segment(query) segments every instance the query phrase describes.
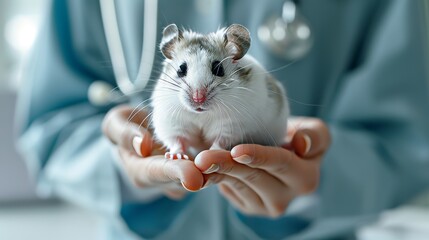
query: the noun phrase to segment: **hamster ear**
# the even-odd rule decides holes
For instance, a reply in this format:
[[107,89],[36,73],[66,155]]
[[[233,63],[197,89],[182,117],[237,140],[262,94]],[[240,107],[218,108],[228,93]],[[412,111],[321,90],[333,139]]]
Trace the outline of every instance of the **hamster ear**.
[[233,56],[233,60],[238,60],[242,58],[247,52],[250,46],[251,41],[250,34],[247,28],[241,25],[237,24],[231,24],[225,31],[224,38],[225,46],[231,54]]
[[171,59],[172,59],[172,54],[174,49],[174,45],[182,38],[182,33],[175,24],[171,24],[166,27],[165,27],[163,31],[163,35],[160,46],[160,49],[162,53],[166,58]]

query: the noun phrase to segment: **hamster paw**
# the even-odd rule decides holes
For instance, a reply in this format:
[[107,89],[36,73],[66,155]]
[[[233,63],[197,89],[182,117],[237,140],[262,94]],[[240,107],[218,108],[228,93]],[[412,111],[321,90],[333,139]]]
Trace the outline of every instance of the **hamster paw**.
[[185,160],[189,160],[189,156],[185,154],[181,153],[176,153],[166,152],[164,156],[166,159],[177,160],[181,160],[179,159]]

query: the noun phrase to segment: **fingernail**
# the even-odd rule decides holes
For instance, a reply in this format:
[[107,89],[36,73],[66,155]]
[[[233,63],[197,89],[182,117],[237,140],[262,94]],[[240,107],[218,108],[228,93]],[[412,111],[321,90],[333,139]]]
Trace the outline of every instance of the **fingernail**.
[[179,182],[181,183],[183,188],[189,191],[189,190],[185,185],[183,182]]
[[196,192],[193,190],[191,190],[187,188],[183,182],[181,182],[181,184],[183,187],[184,188],[188,191],[191,192]]
[[142,137],[137,136],[133,138],[132,144],[135,151],[141,158],[142,156],[141,149],[141,145],[143,140]]
[[306,146],[305,150],[304,155],[308,154],[311,148],[312,142],[311,143],[311,138],[306,134],[303,135],[303,136]]
[[182,181],[181,184],[186,190],[190,191],[185,185]]
[[208,174],[212,173],[217,172],[220,168],[218,164],[213,163],[207,170],[202,173],[207,174]]
[[247,155],[242,155],[242,156],[234,158],[233,159],[238,162],[240,163],[247,164],[251,162],[252,161],[250,157]]

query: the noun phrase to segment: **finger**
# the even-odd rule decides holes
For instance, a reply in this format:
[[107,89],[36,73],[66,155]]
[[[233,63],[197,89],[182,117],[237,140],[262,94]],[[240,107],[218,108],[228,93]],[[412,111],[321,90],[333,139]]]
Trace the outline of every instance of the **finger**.
[[219,184],[219,186],[218,188],[221,194],[237,209],[241,212],[244,213],[249,214],[243,202],[232,189],[225,184]]
[[140,179],[145,182],[153,182],[174,181],[180,183],[186,190],[191,191],[196,191],[200,190],[203,184],[203,177],[201,173],[194,165],[192,161],[187,160],[173,161],[163,158],[163,160],[157,159],[153,161],[147,163],[149,164],[142,169],[145,169],[140,176]]
[[193,162],[188,160],[173,161],[165,159],[163,155],[147,157],[142,159],[136,160],[137,157],[131,154],[126,150],[120,148],[120,153],[122,158],[126,159],[124,165],[125,169],[132,180],[136,185],[143,188],[146,187],[160,186],[174,182],[182,185],[186,190],[195,191],[201,189],[204,180],[200,170],[196,168]]
[[111,142],[118,145],[123,148],[140,156],[149,156],[152,151],[153,145],[152,137],[149,131],[140,125],[145,121],[147,114],[143,111],[138,111],[134,112],[133,109],[127,106],[119,106],[109,111],[103,122],[103,131],[107,137],[111,140]]
[[288,132],[288,136],[291,147],[299,156],[309,159],[316,156],[323,154],[328,148],[331,142],[329,130],[324,122],[319,119],[315,118],[295,118],[289,122]]
[[297,193],[302,194],[314,191],[318,184],[319,180],[319,174],[320,158],[316,158],[312,161],[304,161],[291,151],[278,147],[270,147],[252,144],[245,144],[234,147],[231,152],[233,160],[253,168],[263,169],[282,181]]
[[250,188],[245,184],[239,180],[226,175],[222,175],[219,179],[220,179],[219,189],[222,190],[225,195],[233,204],[235,206],[242,212],[248,214],[257,215],[262,215],[266,212],[265,207],[262,201],[258,195]]
[[126,105],[121,105],[111,109],[107,114],[103,121],[102,126],[103,131],[108,138],[115,144],[119,144],[121,141],[121,135],[127,125],[131,122],[140,124],[147,115],[145,111],[138,111],[134,113],[132,108]]
[[294,135],[292,136],[290,142],[286,145],[288,146],[282,146],[289,150],[293,151],[299,156],[304,158],[310,156],[315,153],[314,152],[315,147],[313,146],[312,139],[309,135],[309,134],[305,133],[305,130],[298,130],[300,131],[295,131]]
[[254,168],[235,162],[228,151],[218,150],[213,150],[209,151],[204,151],[197,156],[195,160],[195,165],[205,173],[211,173],[214,171],[229,180],[238,179],[256,193],[261,200],[264,207],[270,216],[277,216],[284,213],[285,210],[292,195],[287,185],[276,177],[266,171],[256,168]]

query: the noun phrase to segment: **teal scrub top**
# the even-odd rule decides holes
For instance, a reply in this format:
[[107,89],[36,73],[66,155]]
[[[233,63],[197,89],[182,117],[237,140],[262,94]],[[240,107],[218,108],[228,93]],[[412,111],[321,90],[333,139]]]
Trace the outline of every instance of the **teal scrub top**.
[[[238,212],[212,187],[189,195],[181,201],[174,201],[161,196],[154,190],[140,190],[135,188],[122,173],[113,147],[100,131],[101,120],[112,106],[98,107],[90,104],[87,95],[88,88],[93,81],[102,80],[116,86],[102,24],[99,2],[95,0],[53,0],[26,70],[19,99],[18,117],[19,135],[18,144],[42,194],[59,196],[100,213],[105,221],[102,239],[280,239],[288,237],[292,239],[318,239],[350,236],[357,227],[374,220],[380,211],[400,205],[429,187],[429,92],[427,68],[427,27],[424,23],[423,1],[385,0],[300,0],[300,10],[310,23],[314,39],[314,45],[309,54],[300,60],[290,62],[271,53],[256,37],[257,29],[268,17],[281,14],[282,0],[261,1],[255,0],[236,0],[232,1],[208,0],[159,1],[158,18],[158,41],[163,27],[171,23],[205,33],[233,23],[238,23],[248,27],[252,35],[252,44],[249,53],[255,57],[284,84],[287,89],[293,115],[318,117],[327,122],[334,142],[322,161],[320,185],[316,193],[294,200],[295,210],[289,209],[280,219],[247,216]],[[131,78],[136,76],[141,52],[143,29],[143,1],[115,1],[121,37]],[[155,69],[161,68],[162,56],[157,52]],[[149,96],[148,92],[141,95],[145,98]],[[151,77],[156,79],[156,70]]]

